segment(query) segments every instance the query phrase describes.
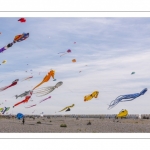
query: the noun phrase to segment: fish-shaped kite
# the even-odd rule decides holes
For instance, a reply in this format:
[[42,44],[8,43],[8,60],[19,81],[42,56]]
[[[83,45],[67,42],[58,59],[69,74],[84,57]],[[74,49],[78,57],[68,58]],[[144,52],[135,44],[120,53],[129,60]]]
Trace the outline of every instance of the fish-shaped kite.
[[13,108],[18,105],[23,103],[27,103],[31,97],[33,92],[31,90],[29,93],[25,98],[25,99],[20,102],[16,103],[13,107]]
[[37,95],[35,96],[42,96],[46,95],[50,93],[57,88],[63,84],[63,82],[62,81],[58,82],[55,86],[51,86],[45,87],[38,89],[37,90],[32,93]]
[[24,97],[28,95],[31,91],[29,90],[30,91],[25,91],[25,92],[19,95],[15,95],[16,99],[19,97]]
[[20,42],[28,38],[29,37],[29,33],[24,33],[20,35],[16,35],[14,38],[13,42],[8,44],[6,45],[8,46],[5,46],[0,49],[0,53],[4,52],[6,50],[10,47],[12,47],[13,44],[17,42]]
[[11,84],[8,86],[0,88],[0,92],[6,90],[6,89],[16,85],[18,83],[19,79],[17,79],[13,81],[12,84]]

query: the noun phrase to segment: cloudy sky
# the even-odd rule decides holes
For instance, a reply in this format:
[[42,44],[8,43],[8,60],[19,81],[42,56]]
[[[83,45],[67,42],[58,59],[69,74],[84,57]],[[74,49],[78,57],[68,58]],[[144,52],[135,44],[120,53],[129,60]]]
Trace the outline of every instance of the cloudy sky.
[[[110,17],[106,18],[95,18],[89,17],[79,18],[67,18],[63,17],[57,18],[41,18],[37,17],[33,18],[26,18],[26,23],[17,22],[19,18],[12,17],[10,18],[0,18],[0,46],[1,48],[12,42],[15,36],[24,32],[30,34],[29,38],[24,41],[15,44],[2,53],[0,53],[0,63],[5,59],[8,63],[0,65],[0,88],[11,84],[15,79],[19,79],[18,84],[4,91],[0,92],[0,107],[10,107],[9,113],[16,114],[20,112],[24,114],[31,114],[35,110],[34,114],[40,114],[42,111],[45,114],[116,114],[122,109],[127,109],[130,114],[149,114],[150,102],[149,98],[150,66],[149,68],[150,60],[150,18],[114,18]],[[28,103],[19,105],[14,108],[12,106],[16,103],[25,99],[20,97],[16,100],[15,95],[20,95],[25,91],[30,90],[40,83],[45,76],[51,69],[55,70],[55,75],[56,81],[50,80],[39,87],[54,86],[57,82],[62,81],[63,85],[49,94],[41,97],[37,97],[33,94],[31,99]],[[143,95],[132,101],[128,102],[120,103],[108,111],[108,106],[112,100],[116,99],[119,95],[132,94],[141,92],[144,88],[148,88],[148,91]],[[94,98],[90,101],[84,102],[84,96],[90,94],[95,90],[99,91],[98,99]],[[70,112],[57,112],[65,107],[74,104],[76,106],[72,108]],[[71,48],[71,52],[61,57],[58,53],[66,51]],[[52,98],[39,104],[39,101],[49,96],[53,97]],[[31,80],[22,81],[25,77],[33,76]],[[30,108],[25,108],[25,107],[36,104],[37,106]],[[72,59],[76,59],[77,63],[72,63]],[[131,75],[132,71],[136,74]]]

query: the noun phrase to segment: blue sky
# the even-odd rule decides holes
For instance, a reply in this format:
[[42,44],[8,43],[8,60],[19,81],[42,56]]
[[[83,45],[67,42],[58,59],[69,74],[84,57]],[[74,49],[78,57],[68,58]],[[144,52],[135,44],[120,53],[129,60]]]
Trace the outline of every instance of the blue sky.
[[[140,114],[149,113],[149,104],[150,106],[149,95],[150,67],[149,66],[150,60],[149,58],[150,54],[149,50],[150,46],[150,18],[114,18],[110,17],[106,18],[95,18],[89,17],[79,18],[62,18],[64,17],[56,18],[41,18],[37,17],[33,18],[27,18],[27,23],[21,23],[17,21],[20,18],[12,17],[10,18],[0,18],[0,32],[2,33],[0,36],[0,47],[2,47],[13,41],[15,35],[21,34],[25,32],[30,34],[29,38],[24,41],[15,44],[2,53],[0,53],[0,62],[7,59],[7,63],[0,66],[0,87],[6,86],[12,83],[17,78],[20,80],[17,85],[4,91],[0,92],[0,103],[5,102],[0,107],[8,106],[12,108],[8,112],[15,114],[21,112],[25,114],[31,114],[35,109],[35,114],[40,114],[42,111],[45,114],[116,114],[122,109],[127,109],[130,114]],[[63,85],[46,96],[40,97],[32,96],[32,100],[25,104],[21,104],[14,108],[11,106],[24,99],[22,98],[15,99],[14,95],[18,95],[27,90],[30,90],[43,80],[43,78],[51,68],[56,71],[55,75],[56,81],[51,80],[48,82],[41,85],[41,87],[52,86],[56,84],[57,82],[62,81]],[[140,93],[144,88],[148,88],[148,91],[142,96],[130,102],[120,103],[110,110],[107,109],[110,102],[120,95]],[[84,96],[90,94],[96,90],[100,91],[97,99],[93,99],[87,102],[84,102]],[[69,112],[63,112],[59,113],[58,111],[71,104],[75,104],[75,107]],[[48,96],[52,96],[52,98],[31,108],[24,108],[37,103]],[[61,57],[57,54],[63,51],[67,51],[70,48],[72,52]],[[33,75],[33,78],[29,80],[21,82],[22,79]],[[77,63],[72,63],[71,59],[76,59]],[[131,75],[134,70],[135,74]]]

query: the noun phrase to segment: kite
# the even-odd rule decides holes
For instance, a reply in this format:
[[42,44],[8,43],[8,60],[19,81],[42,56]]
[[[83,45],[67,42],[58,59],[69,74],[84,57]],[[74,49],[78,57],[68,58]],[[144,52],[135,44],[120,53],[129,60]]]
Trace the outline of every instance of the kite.
[[121,102],[131,101],[140,96],[145,94],[147,92],[147,88],[143,89],[140,93],[131,94],[123,95],[118,96],[116,99],[111,102],[108,109],[110,109],[117,105],[120,101]]
[[66,111],[70,111],[70,107],[71,108],[75,106],[75,104],[70,105],[72,106],[68,106],[58,112],[60,112],[66,110]]
[[32,93],[37,95],[35,96],[39,96],[38,97],[46,95],[50,93],[57,88],[63,84],[63,82],[62,81],[58,82],[55,86],[50,86],[41,88],[34,92]]
[[85,96],[84,99],[85,102],[91,100],[93,98],[97,98],[99,94],[99,92],[98,91],[94,91],[92,94],[88,95]]
[[76,62],[76,59],[72,59],[72,62]]
[[0,112],[4,111],[3,110],[3,108],[0,108]]
[[19,79],[17,79],[13,81],[11,85],[4,87],[0,88],[0,92],[6,90],[6,89],[16,85],[18,83]]
[[25,116],[24,115],[20,113],[18,113],[16,117],[16,118],[20,120],[21,119]]
[[1,62],[3,63],[4,64],[8,61],[5,60]]
[[30,91],[25,91],[25,92],[19,95],[15,95],[16,99],[19,97],[24,97],[28,95],[31,91],[29,90]]
[[76,42],[73,43],[76,44]]
[[26,108],[30,108],[36,106],[36,104],[32,105],[28,107],[24,107]]
[[20,102],[16,103],[13,107],[13,108],[18,105],[22,103],[27,103],[31,97],[33,92],[31,90],[29,93],[25,98],[25,99]]
[[29,37],[29,33],[24,33],[20,35],[16,35],[12,43],[10,43],[6,46],[4,46],[4,47],[0,49],[0,53],[4,52],[4,51],[10,47],[12,47],[13,44],[17,42],[20,42],[28,38]]
[[24,81],[27,80],[31,78],[33,78],[33,76],[31,76],[26,78],[22,81]]
[[11,108],[9,107],[5,107],[2,113],[3,114]]
[[64,54],[60,55],[60,57],[68,53],[71,53],[71,50],[69,49],[65,52],[59,52],[58,54],[62,53]]
[[50,95],[49,97],[44,99],[40,101],[40,103],[52,97]]
[[122,109],[116,117],[117,118],[123,118],[127,117],[128,113],[129,112],[125,109],[126,110]]
[[22,22],[26,22],[26,19],[25,18],[21,18],[17,21],[20,21],[22,24]]
[[136,73],[134,72],[132,72],[131,75]]
[[45,76],[43,80],[43,81],[33,88],[33,90],[45,82],[48,82],[52,76],[53,80],[54,78],[55,72],[56,71],[52,70],[51,71],[47,73],[49,74]]
[[[50,96],[44,99],[39,102],[40,103],[52,97]],[[30,108],[38,105],[36,104],[32,105],[24,108]]]

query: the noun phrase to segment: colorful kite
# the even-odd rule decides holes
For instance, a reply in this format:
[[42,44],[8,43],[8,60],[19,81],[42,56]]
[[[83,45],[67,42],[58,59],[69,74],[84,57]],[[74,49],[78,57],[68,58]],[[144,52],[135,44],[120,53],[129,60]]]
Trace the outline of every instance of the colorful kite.
[[111,102],[108,109],[110,109],[117,105],[120,101],[121,102],[131,101],[140,96],[145,94],[147,92],[147,88],[144,89],[139,93],[125,95],[121,95],[116,98],[116,99]]
[[9,107],[5,107],[3,110],[2,114],[3,114],[11,108]]
[[68,106],[58,112],[60,112],[66,110],[66,111],[70,111],[70,107],[71,108],[75,106],[75,104],[70,105],[72,106]]
[[11,85],[4,87],[0,88],[0,92],[6,90],[6,89],[16,85],[18,83],[19,79],[15,79],[17,80],[13,81]]
[[117,118],[123,118],[127,117],[128,113],[129,112],[125,109],[122,109],[116,117]]
[[25,99],[20,102],[16,103],[13,107],[13,108],[18,105],[23,103],[27,103],[31,97],[33,92],[31,90],[29,93],[25,98]]
[[43,81],[33,88],[33,90],[45,82],[48,82],[52,76],[53,80],[54,78],[55,72],[56,71],[52,70],[51,71],[47,73],[49,74],[45,76],[43,80]]
[[20,113],[18,113],[16,117],[16,118],[20,120],[21,119],[25,116],[24,115]]
[[99,94],[99,92],[98,91],[94,91],[92,94],[88,95],[85,96],[84,99],[85,102],[91,100],[93,98],[97,98]]
[[57,88],[63,84],[63,82],[59,81],[61,82],[58,82],[55,86],[51,86],[45,87],[39,89],[32,93],[37,95],[35,96],[39,96],[38,97],[46,95],[50,93]]
[[0,53],[1,53],[13,45],[14,43],[23,41],[24,40],[28,38],[29,37],[29,33],[24,33],[20,35],[16,35],[13,42],[8,44],[8,45],[0,49]]
[[24,81],[27,80],[31,78],[33,78],[33,76],[31,76],[26,78],[22,81]]
[[60,55],[60,57],[68,53],[71,53],[71,50],[69,49],[65,52],[59,52],[58,54],[62,53],[64,54]]
[[72,59],[72,62],[76,62],[76,59]]
[[[48,97],[44,99],[39,102],[40,103],[51,98],[51,96]],[[27,107],[24,108],[30,108],[38,105],[39,104],[35,104]]]
[[24,97],[28,95],[31,91],[29,90],[30,91],[25,91],[25,92],[19,95],[15,95],[16,99],[19,97]]
[[18,21],[22,22],[20,23],[26,22],[26,19],[24,18],[20,18]]

